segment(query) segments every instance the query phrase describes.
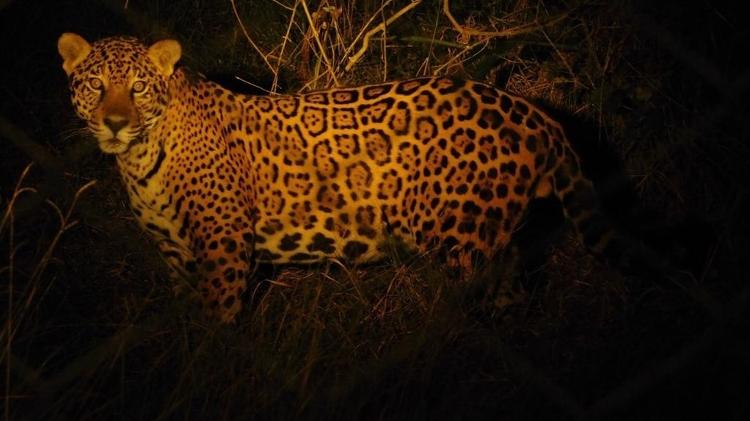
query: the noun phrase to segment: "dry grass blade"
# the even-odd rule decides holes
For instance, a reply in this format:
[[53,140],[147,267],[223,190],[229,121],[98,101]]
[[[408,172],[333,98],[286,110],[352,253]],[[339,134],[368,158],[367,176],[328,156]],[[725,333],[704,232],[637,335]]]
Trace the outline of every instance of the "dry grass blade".
[[238,11],[236,7],[235,0],[230,0],[233,12],[238,23],[245,37],[248,42],[259,55],[263,60],[266,65],[272,73],[276,76],[277,74],[277,68],[274,68],[267,59],[267,55],[260,49],[250,36],[241,19],[239,15]]
[[10,420],[11,379],[11,368],[10,357],[12,354],[13,333],[14,327],[13,322],[14,280],[14,233],[13,214],[12,210],[19,196],[24,193],[29,192],[35,192],[34,189],[21,187],[23,181],[27,176],[33,164],[29,164],[25,168],[16,184],[13,195],[7,206],[0,224],[0,233],[1,235],[7,222],[9,225],[9,254],[7,271],[8,273],[8,288],[7,317],[4,329],[0,337],[4,336],[6,340],[5,343],[4,356],[0,360],[6,360],[5,391],[5,418]]
[[37,266],[31,276],[32,281],[37,280],[46,267],[57,244],[64,233],[79,222],[76,220],[71,221],[72,213],[76,206],[82,194],[92,187],[97,183],[97,180],[92,180],[87,183],[78,189],[74,196],[74,198],[64,215],[56,204],[49,200],[45,200],[56,212],[59,218],[60,225],[58,231],[52,240],[41,261],[39,266]]
[[[42,9],[61,11],[54,21],[93,23],[78,29],[92,36],[120,33],[150,40],[165,35],[179,39],[187,52],[184,63],[233,89],[243,69],[257,69],[252,91],[301,93],[338,84],[356,86],[440,74],[481,81],[547,106],[551,116],[573,114],[561,123],[580,146],[611,146],[632,189],[634,212],[644,203],[646,215],[623,215],[622,223],[650,235],[650,225],[670,224],[689,211],[699,223],[681,225],[674,246],[689,248],[700,242],[713,252],[706,264],[702,249],[674,251],[699,269],[697,279],[673,276],[674,287],[654,288],[650,279],[631,279],[592,259],[557,219],[559,208],[526,214],[518,247],[468,284],[445,265],[447,249],[411,253],[399,244],[383,243],[384,263],[355,264],[337,260],[310,266],[253,265],[245,308],[232,327],[210,325],[190,298],[173,296],[164,264],[128,209],[128,193],[88,132],[74,117],[56,54],[23,54],[55,46],[11,15],[42,18],[30,2],[3,9],[17,24],[18,39],[2,40],[7,57],[0,84],[10,107],[0,119],[6,175],[0,201],[0,302],[7,302],[0,325],[1,400],[5,419],[357,419],[375,417],[384,419],[545,418],[653,418],[654,413],[671,418],[746,419],[748,375],[737,367],[747,367],[748,294],[743,276],[748,272],[746,198],[741,180],[747,171],[743,97],[750,86],[750,70],[741,61],[742,14],[729,15],[718,5],[695,7],[685,2],[552,2],[543,0],[441,1],[403,0],[347,1],[335,0],[206,1],[180,0],[142,2],[103,0],[79,11],[51,1]],[[69,211],[74,191],[94,177],[98,187],[85,189]],[[596,149],[585,162],[606,166],[609,161]],[[597,127],[589,133],[574,124],[590,118]],[[717,237],[700,234],[698,225],[705,220]],[[619,182],[602,175],[607,188]],[[472,154],[455,157],[469,164]],[[44,77],[54,67],[57,77]]]
[[0,223],[0,234],[4,231],[6,223],[12,220],[12,210],[14,207],[16,201],[17,201],[21,194],[29,192],[37,192],[32,188],[22,188],[21,186],[28,175],[29,172],[33,165],[33,163],[31,163],[26,166],[22,172],[20,177],[14,188],[14,193],[5,210],[2,221]]
[[275,93],[278,86],[278,74],[281,67],[282,60],[286,46],[290,38],[290,34],[293,26],[296,15],[297,8],[299,4],[299,0],[296,0],[292,9],[291,7],[291,15],[286,29],[277,59],[276,68],[274,72],[274,76],[270,92]]
[[239,76],[235,76],[235,80],[236,79],[252,87],[264,92],[268,94],[272,94],[276,93],[274,92],[276,85],[276,75],[274,80],[274,84],[270,90],[263,87],[245,79]]
[[68,230],[77,224],[77,221],[71,221],[71,215],[81,195],[97,182],[94,179],[80,188],[75,195],[71,204],[64,214],[56,204],[49,200],[44,201],[53,209],[59,220],[59,227],[55,235],[48,245],[44,253],[35,266],[29,277],[29,283],[30,287],[27,292],[22,307],[14,306],[14,256],[15,252],[14,237],[14,214],[13,210],[20,196],[26,193],[36,193],[35,188],[21,187],[31,168],[31,163],[23,171],[15,188],[13,195],[6,208],[0,226],[0,234],[8,227],[9,234],[9,261],[7,270],[8,274],[8,299],[6,316],[7,318],[1,335],[5,340],[5,346],[2,360],[6,361],[6,374],[5,379],[6,387],[5,404],[7,417],[10,406],[11,386],[11,362],[13,341],[24,318],[28,313],[34,299],[41,288],[48,289],[49,285],[45,286],[41,285],[40,279],[51,259],[52,255],[62,235]]

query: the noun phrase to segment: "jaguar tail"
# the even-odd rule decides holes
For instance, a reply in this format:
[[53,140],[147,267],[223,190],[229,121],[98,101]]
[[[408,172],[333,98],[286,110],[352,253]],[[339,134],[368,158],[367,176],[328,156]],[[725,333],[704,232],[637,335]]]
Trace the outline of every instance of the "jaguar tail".
[[554,194],[561,202],[565,216],[573,225],[580,240],[594,256],[625,273],[644,275],[665,275],[670,265],[655,252],[640,241],[624,234],[603,211],[593,184],[582,172],[577,155],[571,150],[567,149],[564,157],[559,162],[552,174],[552,185]]

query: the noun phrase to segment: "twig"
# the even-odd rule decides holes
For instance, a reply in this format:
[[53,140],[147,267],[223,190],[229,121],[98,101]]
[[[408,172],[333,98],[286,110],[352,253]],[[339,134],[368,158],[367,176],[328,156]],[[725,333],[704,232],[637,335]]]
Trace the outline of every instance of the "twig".
[[[282,3],[277,0],[271,0],[272,2],[281,7],[288,10],[293,10],[293,8]],[[298,5],[298,0],[295,4],[294,8],[296,8],[297,3]]]
[[479,38],[479,40],[470,45],[464,46],[462,51],[455,55],[447,62],[437,68],[432,74],[437,74],[457,61],[466,53],[479,46],[486,46],[488,41],[492,38],[509,38],[524,34],[542,30],[546,27],[557,24],[568,16],[569,12],[566,12],[542,22],[538,22],[536,19],[532,22],[500,31],[486,31],[469,28],[460,25],[450,11],[450,0],[443,0],[443,12],[446,16],[455,30],[468,37],[474,36]]
[[268,94],[272,94],[276,93],[272,90],[276,84],[276,78],[274,78],[274,85],[273,85],[271,90],[269,90],[251,82],[239,76],[235,76],[235,80],[236,79],[246,84],[262,91]]
[[571,77],[572,77],[574,86],[578,84],[578,79],[572,68],[564,56],[557,47],[554,41],[550,38],[546,32],[543,29],[540,31],[545,38],[553,49],[563,64],[566,68]]
[[304,92],[315,87],[318,81],[323,75],[315,73],[317,74],[315,76],[311,76],[311,79],[306,82],[299,90],[299,92]]
[[398,19],[404,14],[413,9],[420,4],[422,0],[413,0],[410,4],[404,7],[397,12],[384,22],[382,22],[365,34],[363,38],[362,45],[358,51],[349,58],[345,70],[350,71],[358,62],[367,50],[369,47],[370,39],[376,34],[380,32],[384,32],[387,26],[391,24]]
[[330,61],[325,51],[325,49],[321,41],[314,21],[311,15],[307,6],[306,0],[300,0],[304,10],[311,29],[319,49],[322,57],[331,76],[336,86],[339,86],[339,83]]
[[360,31],[355,38],[351,43],[345,50],[342,59],[343,61],[347,57],[359,40],[364,34],[365,29],[370,26],[370,24],[374,21],[377,16],[381,15],[382,11],[386,7],[392,2],[392,0],[388,0],[383,2],[379,9],[376,11],[362,27]]
[[255,43],[250,36],[243,23],[239,15],[238,11],[236,7],[235,0],[230,0],[233,12],[240,27],[246,39],[250,44],[262,58],[267,66],[276,77],[277,70],[271,65],[266,56]]
[[464,45],[456,42],[448,41],[426,37],[420,36],[406,36],[404,37],[399,37],[400,41],[411,43],[423,43],[448,47],[453,48],[468,48]]
[[484,31],[465,27],[459,24],[450,11],[450,4],[449,0],[443,0],[443,12],[450,22],[454,29],[464,35],[488,38],[503,37],[507,38],[527,33],[533,32],[548,26],[554,25],[567,17],[569,13],[568,11],[548,20],[540,23],[536,21],[515,27],[506,29],[501,31]]
[[[436,75],[452,65],[457,61],[462,58],[462,56],[477,47],[482,46],[484,48],[488,45],[487,39],[484,40],[475,42],[475,43],[468,46],[463,47],[463,50],[458,53],[454,55],[445,63],[441,65],[432,72],[433,75]],[[473,54],[475,55],[482,51],[481,49]]]

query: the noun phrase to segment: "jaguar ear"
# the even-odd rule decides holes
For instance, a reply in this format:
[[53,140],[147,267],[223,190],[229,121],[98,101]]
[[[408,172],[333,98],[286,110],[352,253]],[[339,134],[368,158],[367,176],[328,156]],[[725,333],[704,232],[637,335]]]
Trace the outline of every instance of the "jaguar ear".
[[90,44],[82,37],[74,33],[63,33],[58,40],[58,51],[63,59],[63,68],[68,76],[71,74],[73,70],[80,62],[84,60],[91,50]]
[[164,77],[170,77],[174,70],[174,66],[180,58],[181,54],[181,45],[175,40],[168,39],[166,40],[158,41],[148,49],[148,54],[150,58],[157,67]]

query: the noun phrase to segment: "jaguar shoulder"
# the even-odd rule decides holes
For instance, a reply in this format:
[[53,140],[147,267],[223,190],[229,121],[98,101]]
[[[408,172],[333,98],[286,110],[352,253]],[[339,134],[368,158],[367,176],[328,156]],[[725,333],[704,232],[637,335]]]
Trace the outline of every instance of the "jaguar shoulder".
[[532,198],[554,195],[561,199],[565,214],[589,249],[600,253],[613,242],[599,211],[591,182],[585,177],[560,125],[526,100],[481,83],[437,77],[315,92],[301,95],[247,96],[233,93],[210,81],[192,79],[176,65],[182,52],[176,40],[162,40],[148,47],[132,38],[116,37],[89,43],[78,35],[65,33],[57,43],[69,81],[74,107],[96,138],[102,152],[114,154],[138,222],[153,235],[175,276],[198,280],[198,289],[208,312],[230,322],[241,309],[241,299],[255,262],[311,262],[338,256],[357,263],[382,257],[379,245],[390,235],[419,250],[439,248],[447,254],[449,264],[469,271],[476,255],[491,259],[506,246]]

